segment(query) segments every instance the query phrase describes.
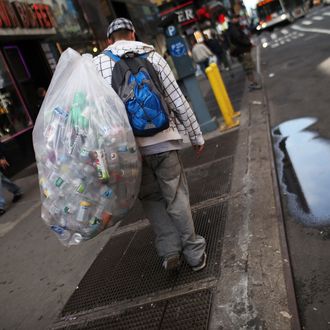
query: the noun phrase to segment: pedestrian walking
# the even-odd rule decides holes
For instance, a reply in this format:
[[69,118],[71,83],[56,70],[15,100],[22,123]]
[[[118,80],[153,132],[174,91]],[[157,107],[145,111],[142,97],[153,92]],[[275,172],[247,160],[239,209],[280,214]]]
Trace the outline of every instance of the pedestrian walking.
[[226,32],[230,45],[230,52],[231,56],[236,57],[242,65],[248,80],[250,84],[248,89],[251,91],[262,88],[257,81],[255,77],[255,65],[251,55],[251,51],[252,45],[249,37],[244,33],[239,24],[239,15],[234,15],[228,25],[228,29]]
[[228,60],[226,56],[226,52],[219,39],[218,39],[213,35],[212,34],[210,38],[207,34],[203,34],[205,45],[216,55],[219,68],[222,64],[226,70],[230,70],[230,66]]
[[[15,203],[21,199],[23,195],[21,189],[1,172],[0,170],[0,177],[1,175],[0,184],[0,216],[1,216],[6,212],[5,207],[6,202],[3,196],[3,187],[5,188],[13,194],[13,197],[12,202]],[[2,143],[0,141],[0,166],[2,169],[6,169],[9,165],[9,164],[5,157]]]
[[195,63],[199,65],[201,69],[204,74],[207,67],[208,67],[210,58],[214,55],[210,49],[203,43],[198,43],[194,38],[192,41],[193,44],[191,52],[192,52],[192,57]]
[[181,161],[178,152],[182,146],[182,137],[180,133],[186,132],[198,156],[204,149],[204,140],[199,125],[193,112],[183,95],[166,60],[154,50],[153,46],[137,41],[135,35],[135,28],[130,20],[123,18],[117,18],[108,27],[107,34],[109,45],[104,52],[94,58],[98,70],[107,83],[119,91],[122,87],[121,82],[115,77],[123,66],[128,65],[132,66],[132,60],[148,68],[151,78],[156,73],[155,85],[160,84],[160,92],[169,110],[168,118],[169,127],[151,136],[143,137],[135,136],[142,156],[142,181],[139,196],[147,217],[150,221],[155,234],[155,243],[158,255],[162,258],[163,266],[166,270],[176,269],[180,265],[182,256],[195,272],[206,267],[205,239],[195,233],[189,200],[189,195],[187,182]]

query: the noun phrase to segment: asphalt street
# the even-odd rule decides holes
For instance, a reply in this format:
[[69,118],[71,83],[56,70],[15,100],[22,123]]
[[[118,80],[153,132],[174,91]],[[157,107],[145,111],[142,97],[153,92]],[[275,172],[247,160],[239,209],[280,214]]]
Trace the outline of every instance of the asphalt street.
[[330,261],[330,236],[328,235],[330,226],[330,210],[329,206],[330,173],[327,160],[330,152],[329,132],[330,118],[329,112],[330,96],[329,90],[330,80],[330,7],[320,7],[310,11],[308,15],[292,24],[277,28],[270,32],[264,32],[258,37],[260,49],[261,71],[268,99],[270,112],[270,121],[273,131],[273,142],[277,165],[277,173],[281,191],[287,237],[295,285],[296,294],[302,327],[309,330],[330,329]]

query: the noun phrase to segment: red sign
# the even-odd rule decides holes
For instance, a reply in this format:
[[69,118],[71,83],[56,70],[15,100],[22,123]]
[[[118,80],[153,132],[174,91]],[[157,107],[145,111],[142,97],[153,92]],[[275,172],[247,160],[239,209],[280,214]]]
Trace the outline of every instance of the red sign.
[[0,0],[0,28],[43,28],[48,29],[56,27],[56,22],[52,12],[50,6],[43,4],[29,4],[25,2],[13,1],[15,2],[10,2],[7,0]]
[[193,1],[189,1],[189,2],[182,4],[164,11],[160,13],[160,16],[165,16],[173,12],[175,12],[177,16],[178,20],[179,23],[183,26],[194,22],[198,20],[195,16],[193,5]]

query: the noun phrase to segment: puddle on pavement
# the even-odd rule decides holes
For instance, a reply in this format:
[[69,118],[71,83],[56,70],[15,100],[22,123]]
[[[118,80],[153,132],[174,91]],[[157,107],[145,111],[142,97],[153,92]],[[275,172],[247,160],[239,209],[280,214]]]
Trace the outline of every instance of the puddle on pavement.
[[319,136],[317,132],[307,129],[312,125],[317,122],[316,118],[307,117],[288,121],[281,124],[273,129],[273,136],[277,167],[280,182],[283,193],[287,196],[288,206],[289,210],[294,218],[302,222],[307,226],[317,227],[330,226],[330,202],[329,198],[330,186],[330,141]]

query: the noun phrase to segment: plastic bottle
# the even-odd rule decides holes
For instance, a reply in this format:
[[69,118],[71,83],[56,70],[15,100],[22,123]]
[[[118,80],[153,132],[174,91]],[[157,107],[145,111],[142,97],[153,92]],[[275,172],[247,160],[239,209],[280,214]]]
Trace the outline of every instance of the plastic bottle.
[[80,244],[83,239],[83,236],[81,235],[82,234],[77,232],[73,234],[70,240],[69,244],[72,245],[76,245]]
[[68,116],[68,112],[67,112],[60,106],[58,106],[53,109],[51,116],[51,119],[50,119],[45,131],[44,134],[46,141],[46,148],[51,151],[60,150],[60,146],[63,142],[64,134],[65,127]]
[[71,235],[70,231],[63,227],[58,225],[52,225],[51,228],[57,235],[60,241],[65,245],[67,245],[67,243],[69,240],[71,236]]
[[84,194],[86,192],[87,186],[86,182],[83,179],[79,178],[74,178],[76,179],[72,179],[71,182],[73,189],[74,192],[80,194]]
[[79,208],[77,214],[77,218],[76,216],[77,221],[82,222],[86,222],[88,221],[90,217],[90,213],[92,204],[90,202],[86,201],[81,201],[79,205]]
[[51,190],[49,186],[46,178],[44,177],[40,177],[39,182],[40,189],[44,197],[49,198],[51,194]]

